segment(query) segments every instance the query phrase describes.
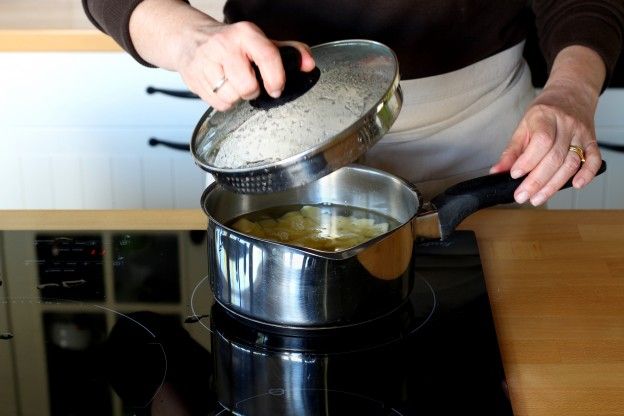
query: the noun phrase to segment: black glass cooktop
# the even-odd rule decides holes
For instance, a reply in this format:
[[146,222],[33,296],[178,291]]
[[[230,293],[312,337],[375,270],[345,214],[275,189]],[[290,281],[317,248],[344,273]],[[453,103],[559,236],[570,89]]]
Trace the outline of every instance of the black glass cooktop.
[[421,243],[416,246],[416,280],[410,300],[390,315],[362,326],[314,332],[279,330],[246,322],[213,302],[207,276],[205,231],[170,231],[155,232],[95,231],[79,232],[24,231],[0,232],[0,415],[454,415],[459,414],[512,415],[476,241],[472,232],[457,232],[449,241]]

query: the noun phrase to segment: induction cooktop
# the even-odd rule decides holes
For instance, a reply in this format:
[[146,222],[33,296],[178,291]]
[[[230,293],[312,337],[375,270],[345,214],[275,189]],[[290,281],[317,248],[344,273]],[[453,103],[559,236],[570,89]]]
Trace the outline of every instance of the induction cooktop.
[[205,231],[32,231],[1,231],[0,237],[0,415],[447,415],[463,414],[512,415],[506,384],[475,236],[469,231],[457,232],[447,241],[419,242],[415,247],[415,285],[408,301],[393,313],[363,325],[320,331],[299,331],[273,328],[244,320],[214,302],[209,285]]

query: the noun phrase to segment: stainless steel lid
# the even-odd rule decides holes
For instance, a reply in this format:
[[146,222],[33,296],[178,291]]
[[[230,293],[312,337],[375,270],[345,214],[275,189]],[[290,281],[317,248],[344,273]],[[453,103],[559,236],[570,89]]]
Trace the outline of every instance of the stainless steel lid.
[[402,103],[397,59],[392,50],[380,43],[364,40],[347,40],[318,45],[311,49],[318,69],[310,73],[287,74],[287,85],[281,98],[277,100],[260,99],[240,102],[228,112],[219,112],[209,109],[198,122],[191,143],[191,150],[198,165],[215,176],[216,181],[238,193],[262,193],[278,191],[307,184],[357,159],[386,133],[397,117]]

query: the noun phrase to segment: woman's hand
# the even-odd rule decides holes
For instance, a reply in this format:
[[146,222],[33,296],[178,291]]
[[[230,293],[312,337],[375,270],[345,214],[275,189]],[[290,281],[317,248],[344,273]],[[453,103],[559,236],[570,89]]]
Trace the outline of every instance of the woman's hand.
[[240,99],[249,100],[258,96],[260,89],[251,62],[255,63],[259,68],[265,90],[275,99],[280,96],[285,84],[285,73],[277,46],[286,44],[296,47],[302,55],[302,70],[307,71],[314,69],[314,61],[307,46],[297,42],[274,42],[268,39],[256,25],[248,22],[231,24],[203,25],[188,29],[188,38],[181,43],[182,52],[175,68],[180,74],[188,87],[216,109],[220,111],[227,110]]
[[[601,58],[591,49],[580,46],[572,46],[564,49],[557,55],[548,81],[540,94],[529,107],[497,164],[492,167],[491,173],[509,170],[513,179],[528,174],[515,192],[515,199],[519,204],[529,201],[535,206],[543,204],[573,176],[573,187],[580,189],[591,181],[601,165],[601,155],[595,138],[594,117],[599,95],[605,78],[605,67]],[[581,165],[580,157],[568,149],[572,144],[583,149],[586,161]]]
[[277,46],[288,44],[298,49],[302,57],[301,71],[309,71],[316,67],[307,45],[297,42],[276,42],[269,40],[257,26],[249,22],[243,22],[232,24],[223,24],[184,3],[177,0],[144,0],[134,11],[130,20],[130,33],[135,48],[141,57],[154,65],[179,72],[187,87],[218,111],[225,111],[241,99],[247,100],[255,98],[261,92],[252,67],[252,62],[256,64],[260,71],[265,89],[272,97],[279,97],[285,85],[285,74]]

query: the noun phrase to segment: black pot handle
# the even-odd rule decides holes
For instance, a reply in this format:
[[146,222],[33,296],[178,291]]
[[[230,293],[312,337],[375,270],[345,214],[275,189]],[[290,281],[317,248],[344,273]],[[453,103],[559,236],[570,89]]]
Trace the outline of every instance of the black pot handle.
[[[449,188],[431,200],[437,211],[440,224],[441,234],[443,239],[452,233],[456,227],[468,216],[481,209],[501,204],[506,204],[514,202],[514,193],[526,176],[515,179],[511,178],[508,171],[496,174],[488,175],[461,182]],[[602,161],[601,166],[596,175],[597,176],[606,171],[606,162]],[[570,178],[561,189],[572,188],[572,178]]]
[[151,137],[148,142],[149,145],[153,147],[160,145],[171,148],[176,150],[185,151],[190,151],[190,145],[186,143],[180,143],[164,140],[159,139],[154,137]]
[[624,145],[618,145],[610,143],[598,142],[598,145],[600,148],[616,152],[624,153]]
[[199,99],[199,96],[189,91],[181,90],[176,90],[160,88],[149,86],[146,89],[146,93],[152,95],[150,94],[158,93],[179,98],[194,99]]
[[260,89],[260,93],[258,97],[249,102],[253,107],[266,110],[278,106],[295,99],[302,95],[314,86],[320,77],[320,70],[317,68],[309,72],[304,72],[300,70],[301,66],[301,55],[295,47],[289,46],[281,46],[279,51],[285,71],[286,83],[281,95],[277,99],[270,96],[266,90],[258,67],[254,64],[252,64]]

